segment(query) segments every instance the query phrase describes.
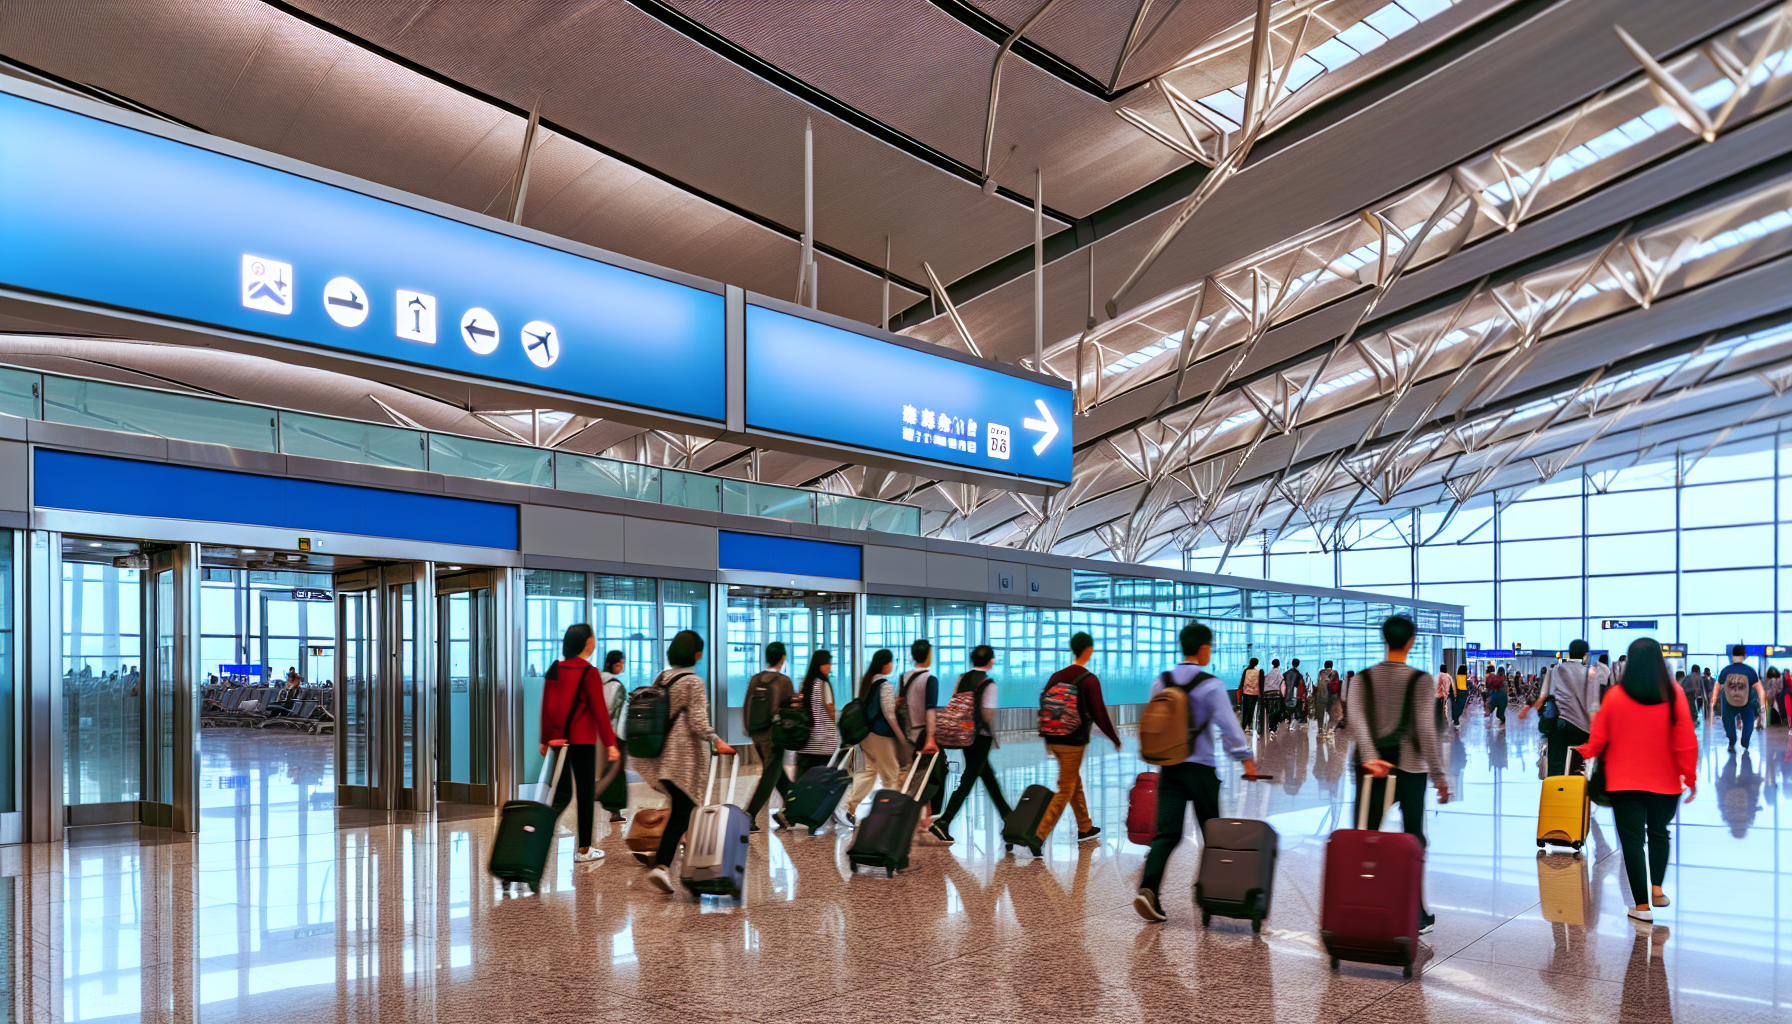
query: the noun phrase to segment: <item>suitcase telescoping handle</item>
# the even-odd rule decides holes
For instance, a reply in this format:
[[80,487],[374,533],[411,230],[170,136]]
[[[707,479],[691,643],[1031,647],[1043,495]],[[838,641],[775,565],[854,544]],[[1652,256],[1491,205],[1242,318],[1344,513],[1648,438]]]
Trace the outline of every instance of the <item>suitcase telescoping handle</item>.
[[1378,780],[1365,770],[1361,772],[1364,786],[1357,801],[1356,816],[1356,829],[1361,830],[1368,830],[1368,813],[1375,782],[1383,781],[1383,803],[1381,821],[1385,822],[1394,805],[1396,785],[1395,773],[1396,769],[1390,768],[1384,779]]
[[844,762],[854,748],[850,745],[840,745],[830,757],[826,767],[832,768]]
[[[550,756],[543,761],[540,778],[538,778],[538,787],[545,786],[545,790],[541,792],[541,803],[551,804],[557,790],[559,778],[569,751],[569,745],[565,744],[556,747],[550,747]],[[550,761],[554,766],[550,777],[549,766]],[[552,756],[557,749],[558,757]]]
[[[903,783],[902,792],[907,794],[909,786],[913,779],[917,769],[921,762],[921,758],[917,755],[912,762],[909,772]],[[925,787],[926,781],[930,776],[941,753],[937,751],[927,759],[929,765],[927,774],[923,776],[923,788]],[[915,799],[918,799],[918,792]]]
[[[716,777],[719,773],[721,754],[712,752],[710,759],[710,769],[702,806],[709,806],[712,800]],[[730,779],[724,804],[732,804],[734,800],[736,783],[738,775],[739,756],[738,751],[732,757],[730,764]]]

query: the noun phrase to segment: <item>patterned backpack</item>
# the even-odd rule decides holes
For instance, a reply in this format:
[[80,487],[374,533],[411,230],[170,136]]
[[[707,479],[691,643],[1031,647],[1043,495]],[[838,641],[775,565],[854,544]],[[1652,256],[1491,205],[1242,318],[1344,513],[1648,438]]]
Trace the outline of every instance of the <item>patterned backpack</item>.
[[[977,735],[978,699],[984,686],[989,684],[983,673],[972,670],[959,679],[959,686],[949,702],[938,710],[933,737],[941,748],[963,749],[971,746]],[[967,690],[961,687],[974,676],[984,676]]]
[[1092,674],[1084,667],[1075,679],[1049,683],[1041,694],[1038,721],[1038,733],[1045,737],[1064,737],[1075,733],[1082,725],[1079,703],[1079,686],[1081,679]]

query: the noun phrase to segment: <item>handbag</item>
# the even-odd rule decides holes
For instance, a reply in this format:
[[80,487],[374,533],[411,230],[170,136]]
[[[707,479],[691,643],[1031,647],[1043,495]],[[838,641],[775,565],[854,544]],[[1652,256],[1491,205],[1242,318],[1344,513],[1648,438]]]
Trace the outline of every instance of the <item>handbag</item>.
[[1603,763],[1604,757],[1600,756],[1594,760],[1589,776],[1586,789],[1589,801],[1603,807],[1611,807],[1611,800],[1607,785]]

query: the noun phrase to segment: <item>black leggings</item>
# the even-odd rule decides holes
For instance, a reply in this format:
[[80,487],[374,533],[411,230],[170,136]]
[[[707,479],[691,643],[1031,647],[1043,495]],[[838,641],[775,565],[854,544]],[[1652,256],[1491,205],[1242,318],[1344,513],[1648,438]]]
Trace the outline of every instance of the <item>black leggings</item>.
[[965,751],[965,768],[960,783],[951,796],[939,821],[942,828],[948,828],[977,782],[982,780],[995,806],[999,817],[1006,820],[1011,810],[1001,790],[997,776],[989,761],[993,740],[987,736],[977,736]]
[[1611,806],[1623,854],[1633,905],[1647,905],[1651,902],[1652,886],[1660,885],[1664,879],[1670,855],[1670,825],[1677,811],[1678,795],[1640,791],[1610,791]]
[[[561,771],[552,806],[557,818],[574,799],[576,788],[578,846],[582,849],[592,846],[594,815],[597,750],[596,744],[569,744],[566,748],[567,763]],[[550,747],[550,756],[555,754]]]
[[679,844],[688,829],[690,819],[695,809],[694,800],[685,794],[675,785],[667,781],[661,780],[670,799],[670,811],[665,830],[656,853],[655,866],[669,866],[676,854]]

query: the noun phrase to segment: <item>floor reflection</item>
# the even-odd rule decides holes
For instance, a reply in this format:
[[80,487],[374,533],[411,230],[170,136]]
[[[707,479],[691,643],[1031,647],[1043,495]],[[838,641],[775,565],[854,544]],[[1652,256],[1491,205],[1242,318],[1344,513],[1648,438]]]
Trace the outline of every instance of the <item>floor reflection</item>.
[[[1132,752],[1093,747],[1083,769],[1101,841],[1076,845],[1072,824],[1059,827],[1041,858],[1005,856],[991,805],[977,794],[956,826],[957,845],[916,849],[914,870],[891,880],[847,870],[844,835],[768,833],[755,837],[745,902],[669,898],[649,889],[613,830],[602,834],[607,862],[574,868],[565,837],[539,897],[502,897],[483,870],[493,830],[490,815],[347,819],[315,799],[328,785],[328,746],[306,737],[205,739],[205,830],[197,839],[91,830],[65,844],[5,850],[0,920],[11,960],[3,995],[14,1019],[90,1021],[383,1020],[996,1020],[1397,1020],[1784,1021],[1792,1011],[1792,893],[1781,883],[1791,854],[1782,785],[1788,750],[1781,728],[1731,756],[1719,732],[1705,734],[1700,768],[1709,784],[1678,818],[1667,888],[1675,902],[1642,930],[1623,917],[1629,899],[1608,811],[1600,810],[1584,856],[1536,852],[1539,736],[1525,724],[1498,731],[1471,717],[1447,750],[1460,801],[1431,809],[1428,897],[1440,919],[1416,979],[1365,965],[1329,972],[1315,935],[1324,836],[1350,819],[1347,750],[1303,728],[1263,744],[1259,760],[1273,783],[1226,780],[1224,810],[1272,820],[1283,839],[1274,909],[1260,939],[1237,921],[1202,930],[1187,898],[1195,851],[1179,850],[1166,883],[1167,926],[1145,926],[1128,906],[1145,851],[1124,840],[1126,790],[1141,766]],[[1037,740],[1012,737],[995,755],[1005,791],[1056,780]]]

